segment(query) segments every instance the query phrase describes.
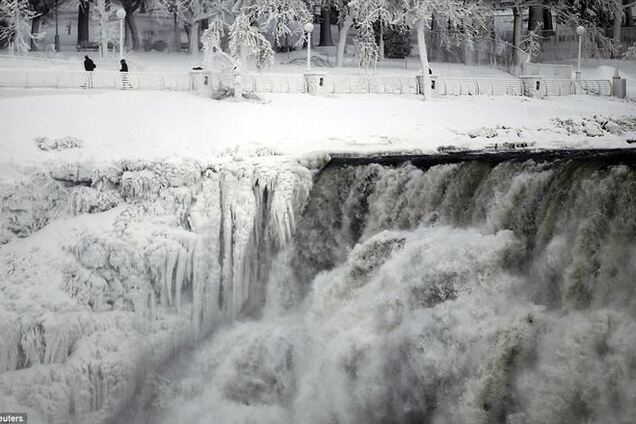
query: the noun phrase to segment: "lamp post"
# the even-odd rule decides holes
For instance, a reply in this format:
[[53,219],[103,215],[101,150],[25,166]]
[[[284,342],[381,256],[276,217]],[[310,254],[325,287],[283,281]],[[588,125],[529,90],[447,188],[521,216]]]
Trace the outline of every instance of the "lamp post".
[[312,23],[309,22],[304,25],[304,30],[307,34],[307,71],[311,71],[311,37],[314,26]]
[[576,29],[576,33],[578,37],[578,52],[577,69],[575,79],[577,80],[581,79],[581,64],[582,42],[582,38],[586,31],[585,27],[579,25]]
[[123,59],[124,43],[124,36],[125,38],[124,29],[124,20],[126,16],[126,11],[122,8],[121,8],[117,10],[116,15],[120,20],[120,34],[119,53],[120,59]]

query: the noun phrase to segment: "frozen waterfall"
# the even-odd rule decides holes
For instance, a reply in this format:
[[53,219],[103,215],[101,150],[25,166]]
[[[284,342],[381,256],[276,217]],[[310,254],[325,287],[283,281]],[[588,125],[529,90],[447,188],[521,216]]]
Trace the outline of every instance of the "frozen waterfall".
[[225,328],[197,349],[190,360],[170,372],[170,378],[155,381],[154,394],[138,422],[245,423],[494,423],[527,424],[576,422],[628,424],[636,414],[636,205],[636,177],[633,160],[598,158],[494,161],[490,159],[432,166],[360,164],[326,167],[315,182],[292,245],[278,257],[268,282],[268,300],[262,317]]
[[[2,294],[8,307],[0,323],[0,404],[6,409],[25,408],[44,423],[106,423],[110,422],[220,424],[424,423],[449,424],[631,423],[636,410],[636,153],[626,150],[620,153],[566,152],[561,154],[460,156],[334,160],[317,172],[293,160],[263,158],[205,166],[195,163],[121,163],[105,168],[64,167],[27,178],[1,205]],[[50,238],[56,224],[68,237],[61,252],[43,242],[35,251],[32,243]],[[36,205],[27,214],[20,205],[26,201]]]

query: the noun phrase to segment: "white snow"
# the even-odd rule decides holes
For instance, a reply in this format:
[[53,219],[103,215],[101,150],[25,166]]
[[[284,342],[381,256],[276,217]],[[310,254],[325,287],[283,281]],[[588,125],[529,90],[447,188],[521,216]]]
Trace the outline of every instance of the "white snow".
[[[187,93],[103,92],[57,93],[49,91],[42,93],[21,90],[19,96],[0,98],[0,161],[23,164],[65,160],[89,162],[101,162],[117,159],[184,159],[211,160],[228,151],[253,153],[262,150],[288,155],[300,155],[316,151],[338,152],[415,151],[432,152],[439,146],[452,144],[473,148],[484,147],[494,139],[471,138],[464,133],[484,127],[502,126],[522,131],[500,132],[497,142],[535,142],[537,146],[604,147],[626,147],[624,136],[609,135],[595,138],[567,135],[556,129],[550,120],[554,118],[579,118],[600,115],[611,117],[636,114],[636,105],[615,99],[577,96],[536,100],[518,97],[447,97],[425,102],[416,96],[345,95],[337,97],[319,97],[304,95],[266,95],[267,104],[210,100]],[[82,140],[82,147],[46,153],[37,148],[36,137],[61,138],[69,136]]]

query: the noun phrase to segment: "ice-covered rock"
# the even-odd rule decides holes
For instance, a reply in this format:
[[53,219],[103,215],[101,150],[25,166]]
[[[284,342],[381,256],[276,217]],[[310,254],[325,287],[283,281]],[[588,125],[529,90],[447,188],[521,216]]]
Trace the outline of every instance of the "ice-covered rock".
[[47,137],[39,137],[35,138],[36,145],[40,150],[47,151],[58,151],[77,148],[81,148],[83,144],[81,140],[75,137],[70,136],[66,136],[61,138],[51,139]]
[[493,138],[497,136],[497,131],[495,128],[485,127],[481,127],[483,128],[474,129],[467,132],[467,135],[471,138],[476,138],[480,137],[487,138]]

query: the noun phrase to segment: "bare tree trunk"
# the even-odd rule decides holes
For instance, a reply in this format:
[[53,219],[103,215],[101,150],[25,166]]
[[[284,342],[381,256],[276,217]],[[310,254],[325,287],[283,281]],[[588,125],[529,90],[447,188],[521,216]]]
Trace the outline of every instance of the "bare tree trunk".
[[333,46],[333,43],[331,29],[331,9],[328,7],[322,7],[321,12],[322,21],[321,25],[320,38],[319,46]]
[[103,58],[108,52],[108,37],[107,33],[108,17],[107,11],[109,10],[110,5],[104,0],[97,0],[96,5],[98,12],[100,31],[100,37],[101,57]]
[[523,28],[523,9],[515,7],[513,10],[514,23],[513,24],[513,46],[515,47],[513,50],[513,55],[514,65],[517,66],[520,64],[521,58],[520,51],[521,39]]
[[89,31],[90,9],[90,2],[81,0],[79,4],[78,14],[77,35],[77,45],[84,47],[88,43],[89,39]]
[[421,18],[416,21],[416,30],[418,50],[420,59],[423,83],[422,92],[424,99],[428,99],[432,98],[432,91],[430,73],[429,75],[430,68],[428,60],[425,32],[425,20]]
[[193,22],[190,27],[189,36],[189,53],[192,55],[199,55],[199,47],[198,26],[198,22]]
[[615,5],[613,25],[613,39],[614,45],[617,50],[620,48],[621,44],[622,22],[622,17],[623,11],[622,0],[615,0]]
[[385,57],[385,51],[384,30],[384,23],[382,19],[380,19],[379,26],[379,33],[380,31],[379,38],[379,47],[380,59],[384,59]]
[[131,10],[130,12],[127,11],[125,19],[126,24],[130,32],[130,37],[132,45],[132,50],[139,50],[139,38],[135,20],[134,15],[134,11]]
[[181,41],[179,25],[178,21],[177,12],[173,13],[173,42],[174,44],[173,49],[176,53],[181,51]]
[[[38,34],[40,29],[40,16],[37,16],[32,19],[31,24],[31,33],[32,37]],[[37,41],[33,38],[31,38],[30,41],[30,47],[31,51],[37,51],[38,49],[37,45]]]
[[348,32],[353,24],[353,18],[348,14],[344,21],[340,30],[337,50],[336,67],[343,67],[345,48],[346,48]]

